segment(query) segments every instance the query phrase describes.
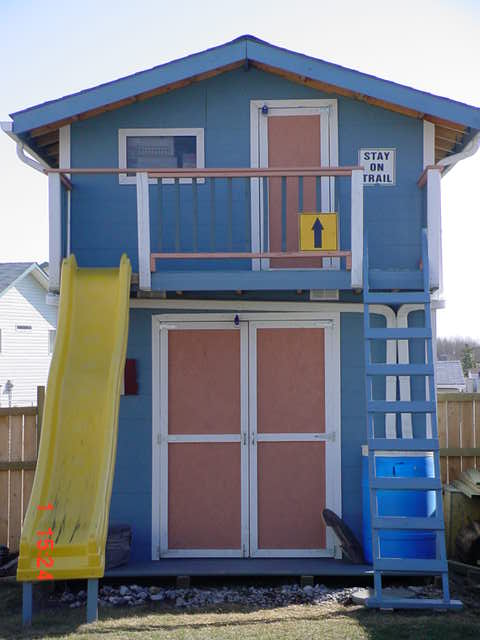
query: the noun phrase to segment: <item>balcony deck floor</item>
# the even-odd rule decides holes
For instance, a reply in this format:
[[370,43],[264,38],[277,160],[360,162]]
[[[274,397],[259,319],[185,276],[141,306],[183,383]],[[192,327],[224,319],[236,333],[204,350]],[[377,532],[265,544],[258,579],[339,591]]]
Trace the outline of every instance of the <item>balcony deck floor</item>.
[[105,571],[105,578],[136,577],[175,577],[181,575],[209,577],[214,576],[236,577],[243,576],[299,576],[303,575],[324,576],[343,576],[348,577],[369,576],[373,575],[372,565],[363,564],[355,564],[342,560],[337,560],[329,558],[166,558],[156,561],[131,562],[127,565]]

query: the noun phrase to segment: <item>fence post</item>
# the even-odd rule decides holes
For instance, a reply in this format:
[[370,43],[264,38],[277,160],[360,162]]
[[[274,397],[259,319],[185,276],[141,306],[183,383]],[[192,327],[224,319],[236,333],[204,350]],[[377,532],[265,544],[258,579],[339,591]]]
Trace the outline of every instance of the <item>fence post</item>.
[[37,456],[38,458],[39,445],[43,418],[43,414],[45,397],[45,386],[38,386],[37,389]]

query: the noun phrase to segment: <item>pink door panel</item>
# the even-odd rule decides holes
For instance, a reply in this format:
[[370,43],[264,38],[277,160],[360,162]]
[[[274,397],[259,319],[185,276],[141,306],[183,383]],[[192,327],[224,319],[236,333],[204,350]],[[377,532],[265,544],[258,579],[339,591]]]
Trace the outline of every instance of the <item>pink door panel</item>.
[[168,533],[169,549],[237,549],[241,547],[241,477],[240,444],[227,442],[218,443],[169,443],[168,468],[169,497],[168,518]]
[[[239,330],[213,328],[168,330],[168,435],[172,440],[168,442],[168,550],[215,550],[241,550],[242,489],[241,428],[241,364],[240,357],[241,339]],[[222,436],[237,437],[237,441],[222,441]]]
[[[320,115],[308,116],[276,116],[268,118],[268,166],[272,168],[279,167],[285,168],[316,167],[321,166],[320,147]],[[269,230],[270,250],[276,252],[282,250],[282,189],[281,178],[269,178]],[[298,219],[299,201],[298,177],[286,178],[287,195],[286,200],[287,240],[287,251],[299,251],[299,223]],[[270,260],[270,268],[309,268],[322,266],[322,258],[304,259],[281,259]],[[317,211],[316,186],[316,178],[303,178],[303,210],[309,212]]]
[[258,549],[317,549],[326,547],[325,527],[321,515],[322,511],[325,507],[325,442],[259,442],[257,450],[258,470]]
[[257,551],[280,550],[317,551],[326,548],[326,531],[321,515],[326,503],[326,445],[315,434],[325,433],[325,329],[315,327],[269,328],[258,327],[256,332],[257,372],[257,440]]
[[324,329],[317,328],[273,329],[257,329],[257,433],[292,433],[325,432],[325,375],[324,352]]
[[168,366],[169,370],[168,401],[168,416],[169,434],[213,434],[240,433],[240,334],[239,330],[202,329],[198,330],[169,330]]

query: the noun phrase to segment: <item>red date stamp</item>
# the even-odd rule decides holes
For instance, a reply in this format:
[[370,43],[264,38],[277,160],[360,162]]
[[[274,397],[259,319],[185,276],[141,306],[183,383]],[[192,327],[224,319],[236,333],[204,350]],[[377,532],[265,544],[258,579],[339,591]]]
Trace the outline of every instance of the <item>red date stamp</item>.
[[[54,547],[54,542],[52,538],[53,532],[50,527],[45,531],[37,531],[37,536],[40,538],[36,544],[38,552],[36,563],[39,570],[37,580],[54,580],[53,575],[45,570],[42,566],[46,568],[53,568],[54,560],[51,555]],[[37,510],[42,511],[49,510],[53,510],[53,505],[49,503],[45,506],[38,506]],[[45,555],[41,555],[44,553],[45,551]]]

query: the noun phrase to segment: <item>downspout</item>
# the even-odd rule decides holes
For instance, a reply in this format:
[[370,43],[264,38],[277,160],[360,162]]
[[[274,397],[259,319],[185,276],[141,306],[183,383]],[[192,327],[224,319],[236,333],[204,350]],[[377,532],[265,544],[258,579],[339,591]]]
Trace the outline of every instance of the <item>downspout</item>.
[[16,152],[17,156],[23,163],[36,170],[44,174],[44,170],[42,165],[38,162],[32,158],[30,158],[24,153],[25,145],[21,142],[17,141],[16,148]]

